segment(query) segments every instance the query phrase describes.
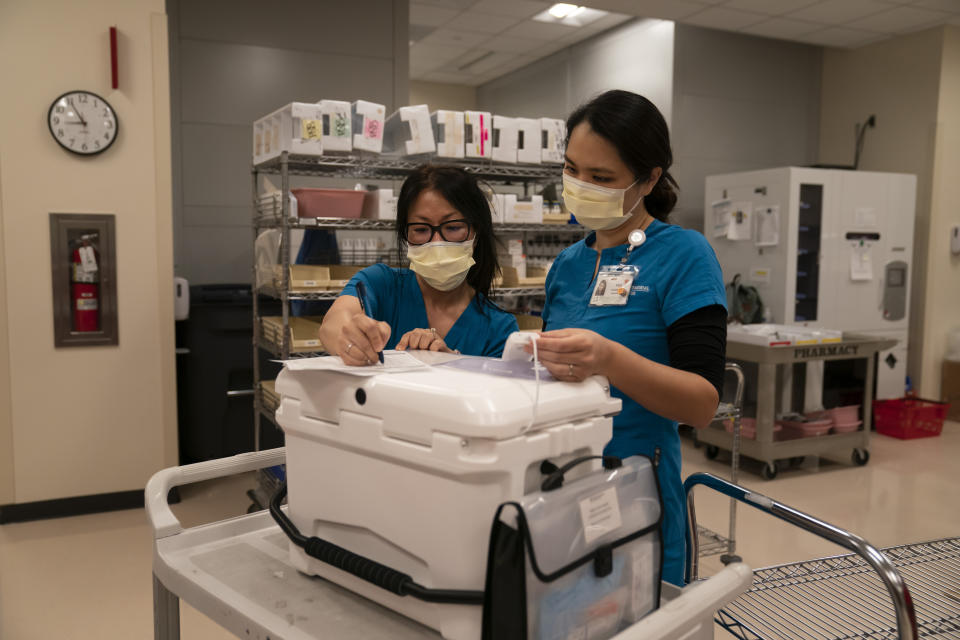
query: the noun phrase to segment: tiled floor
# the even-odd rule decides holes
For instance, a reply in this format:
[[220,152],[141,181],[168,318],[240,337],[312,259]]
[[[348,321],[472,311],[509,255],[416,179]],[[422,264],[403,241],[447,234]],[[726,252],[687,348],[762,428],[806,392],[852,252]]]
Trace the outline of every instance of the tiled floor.
[[[142,509],[122,512],[0,526],[0,640],[148,639],[153,635],[151,570],[152,534]],[[871,461],[865,468],[808,459],[799,468],[783,471],[775,481],[763,481],[757,474],[759,467],[748,463],[741,473],[741,484],[859,534],[876,545],[884,546],[960,535],[960,423],[947,423],[941,437],[904,442],[876,435],[871,442]],[[749,565],[756,567],[840,553],[836,547],[755,510],[741,507],[738,512],[738,550]],[[253,484],[248,475],[194,486],[183,491],[183,501],[173,509],[187,526],[243,514],[249,504],[244,492]],[[233,638],[206,617],[181,604],[181,627],[184,640]],[[728,505],[726,499],[702,490],[697,504],[701,522],[716,531],[726,532]],[[728,461],[707,461],[702,452],[685,443],[684,475],[697,471],[709,471],[725,477],[729,472]],[[705,560],[705,573],[715,571],[719,565],[716,557]]]

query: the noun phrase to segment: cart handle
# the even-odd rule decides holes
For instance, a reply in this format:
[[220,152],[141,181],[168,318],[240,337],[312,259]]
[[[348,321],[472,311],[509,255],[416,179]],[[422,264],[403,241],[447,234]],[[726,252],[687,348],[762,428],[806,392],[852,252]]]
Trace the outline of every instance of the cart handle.
[[759,493],[754,492],[710,474],[701,472],[690,475],[683,484],[687,496],[688,526],[686,534],[687,546],[686,580],[690,582],[699,578],[699,543],[696,533],[696,519],[693,492],[694,486],[703,485],[801,528],[849,550],[864,558],[880,576],[893,600],[900,640],[917,640],[918,634],[915,613],[910,592],[899,573],[887,557],[861,537],[788,506]]
[[155,540],[175,535],[183,531],[183,527],[171,510],[168,503],[168,492],[174,487],[278,465],[285,463],[285,448],[281,447],[263,451],[239,454],[234,456],[164,469],[154,474],[147,483],[145,491],[145,503],[147,514],[154,531]]

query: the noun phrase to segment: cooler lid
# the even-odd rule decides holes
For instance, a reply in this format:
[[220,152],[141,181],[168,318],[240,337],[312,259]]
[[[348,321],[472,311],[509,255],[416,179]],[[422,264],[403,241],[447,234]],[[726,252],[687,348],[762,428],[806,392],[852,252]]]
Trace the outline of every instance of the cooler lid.
[[592,417],[616,415],[621,410],[621,400],[610,397],[608,380],[598,375],[579,383],[558,382],[543,371],[538,391],[535,379],[505,370],[506,363],[498,359],[480,358],[464,358],[454,362],[413,371],[381,374],[362,377],[329,370],[284,370],[278,378],[276,388],[281,395],[298,399],[301,416],[339,423],[341,411],[347,411],[380,419],[390,434],[429,444],[435,431],[468,437],[502,440],[515,437],[527,431]]

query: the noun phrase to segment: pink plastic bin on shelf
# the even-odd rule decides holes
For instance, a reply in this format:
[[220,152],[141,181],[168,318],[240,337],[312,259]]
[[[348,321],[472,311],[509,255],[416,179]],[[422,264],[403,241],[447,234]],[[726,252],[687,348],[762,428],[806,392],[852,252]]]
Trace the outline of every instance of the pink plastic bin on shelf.
[[786,437],[791,438],[810,437],[824,435],[828,433],[834,424],[828,419],[817,420],[805,422],[799,422],[784,420],[782,421]]
[[846,406],[833,408],[828,410],[835,424],[849,424],[859,420],[859,413],[860,405],[850,405]]
[[[756,439],[756,418],[745,418],[741,418],[741,437],[748,439]],[[727,419],[723,421],[725,430],[729,433],[733,434],[733,423],[732,419]],[[774,433],[778,432],[782,429],[782,425],[778,422],[774,426]]]
[[360,218],[362,211],[366,191],[343,189],[299,188],[290,190],[297,199],[297,216],[303,218]]
[[850,423],[834,423],[832,430],[835,433],[845,433],[857,431],[862,423],[861,419]]

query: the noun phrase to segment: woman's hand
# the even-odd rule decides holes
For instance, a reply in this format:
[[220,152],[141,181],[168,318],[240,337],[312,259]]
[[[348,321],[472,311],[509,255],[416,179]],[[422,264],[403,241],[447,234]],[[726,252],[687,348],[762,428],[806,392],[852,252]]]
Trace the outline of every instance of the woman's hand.
[[[612,343],[607,339],[592,331],[581,329],[562,329],[541,333],[537,344],[538,359],[543,363],[554,378],[565,381],[581,381],[594,374],[607,375],[606,370],[610,358]],[[533,346],[529,344],[524,348],[529,353],[533,353]]]
[[378,353],[382,351],[390,336],[391,329],[388,323],[374,320],[362,313],[353,316],[350,321],[344,325],[339,335],[337,343],[337,353],[345,364],[355,366],[370,365],[378,362]]
[[433,327],[429,329],[415,329],[403,335],[396,346],[396,350],[402,351],[407,349],[414,350],[426,350],[444,352],[453,352],[446,345],[444,341]]

